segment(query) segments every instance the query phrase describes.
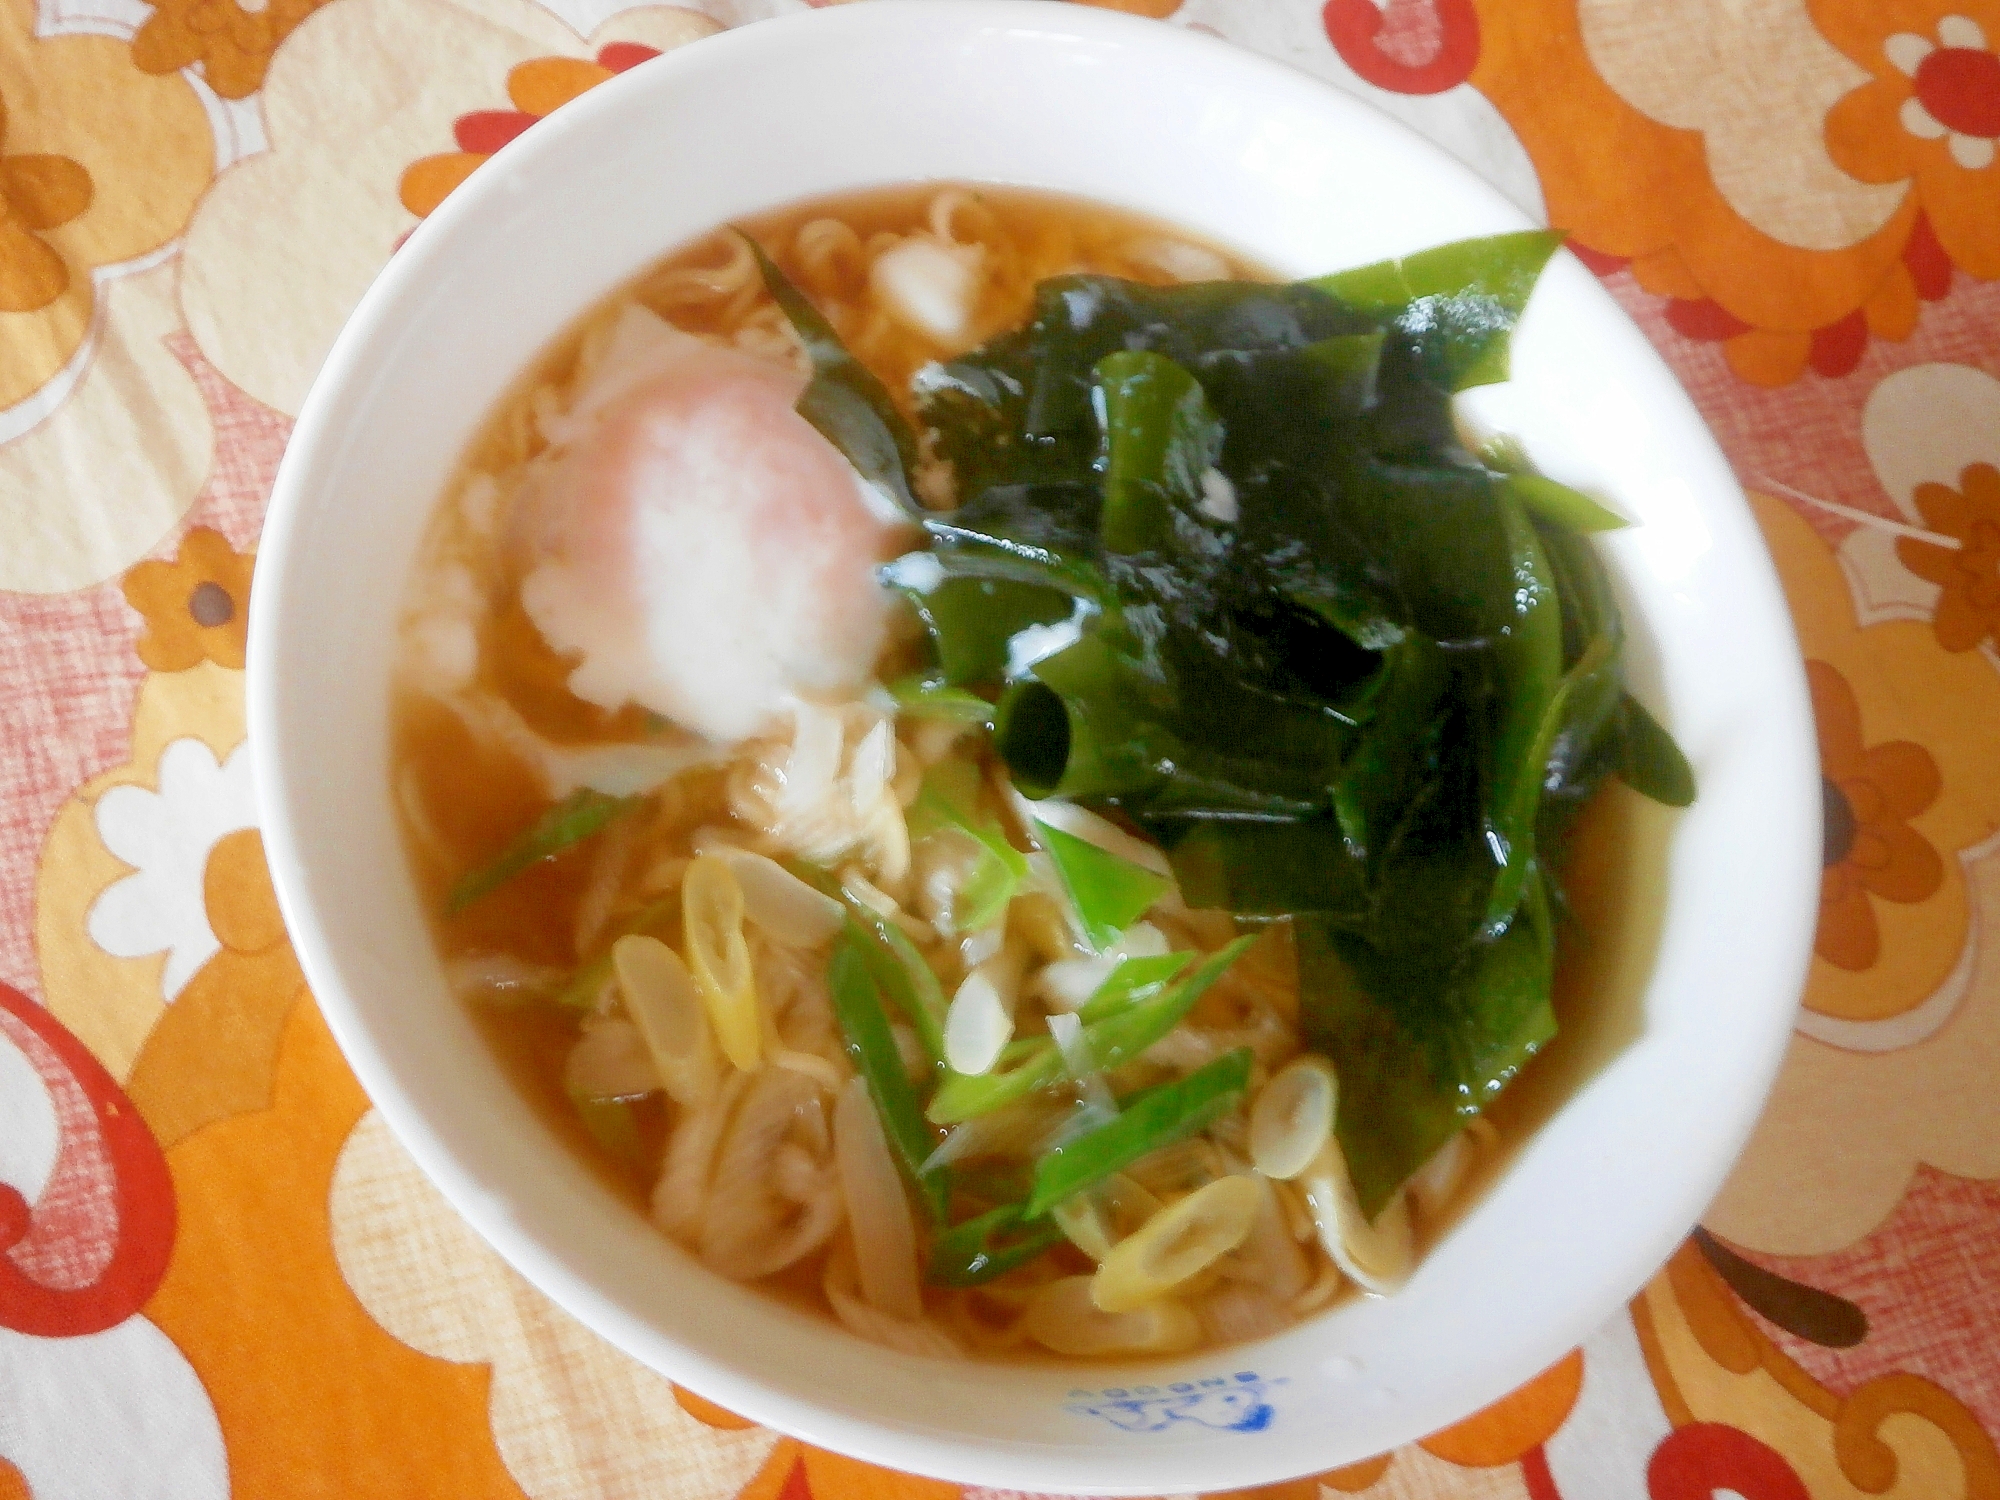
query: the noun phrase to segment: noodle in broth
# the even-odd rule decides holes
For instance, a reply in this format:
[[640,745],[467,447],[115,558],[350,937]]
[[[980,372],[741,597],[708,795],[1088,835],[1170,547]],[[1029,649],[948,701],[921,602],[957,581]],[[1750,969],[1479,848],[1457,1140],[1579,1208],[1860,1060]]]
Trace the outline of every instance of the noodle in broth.
[[[921,665],[923,644],[907,620],[891,619],[870,683],[838,696],[798,695],[746,737],[718,743],[628,700],[615,706],[577,693],[578,654],[556,650],[538,625],[522,519],[590,422],[580,414],[656,324],[805,376],[811,363],[742,236],[720,232],[667,258],[585,316],[500,404],[474,443],[434,522],[409,596],[391,758],[406,844],[450,975],[518,1079],[582,1153],[641,1202],[659,1228],[720,1274],[814,1302],[864,1339],[928,1355],[1133,1355],[1224,1345],[1271,1334],[1358,1291],[1392,1292],[1495,1152],[1494,1129],[1476,1118],[1371,1218],[1360,1214],[1332,1132],[1335,1080],[1302,1046],[1292,928],[1189,907],[1168,880],[1109,945],[1088,934],[1038,820],[973,722],[906,711],[880,686]],[[1153,285],[1265,277],[1224,252],[1137,217],[1044,195],[950,186],[861,194],[766,215],[743,226],[902,405],[924,369],[1023,323],[1040,281],[1081,270]],[[915,1087],[940,1041],[958,1072],[990,1077],[1032,1041],[1065,1062],[1051,1083],[934,1131],[928,1167],[950,1167],[960,1221],[1019,1199],[1038,1164],[1153,1091],[1240,1065],[1245,1085],[1208,1118],[1060,1201],[1041,1223],[1038,1252],[990,1279],[933,1275],[944,1223],[930,1221],[836,1003],[830,956],[859,916],[881,952],[916,957],[945,1005],[935,1038],[892,1006],[887,1034]],[[1227,962],[1170,1031],[1109,1071],[1076,1050],[1085,1017],[1119,966],[1177,955]],[[468,902],[454,888],[554,805],[590,827]],[[1078,808],[1067,832],[1138,867],[1165,866],[1125,830]],[[924,453],[912,486],[927,506],[951,503],[950,468]]]

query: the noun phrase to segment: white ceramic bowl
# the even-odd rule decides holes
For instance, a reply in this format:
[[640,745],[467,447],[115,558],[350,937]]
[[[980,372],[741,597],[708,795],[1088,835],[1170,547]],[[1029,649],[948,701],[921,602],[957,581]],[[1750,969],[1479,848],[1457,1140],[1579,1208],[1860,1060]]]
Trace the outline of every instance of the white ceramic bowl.
[[1173,220],[1290,274],[1312,274],[1524,222],[1497,193],[1398,125],[1312,79],[1209,38],[1100,11],[1015,0],[855,6],[755,25],[667,55],[582,97],[483,168],[418,231],[369,292],[333,351],[292,437],[264,535],[251,620],[250,716],[266,848],[292,937],[315,994],[361,1081],[402,1142],[458,1209],[528,1279],[613,1344],[731,1409],[845,1453],[962,1482],[1033,1491],[1163,1493],[1245,1487],[1351,1462],[1449,1424],[1559,1358],[1637,1289],[1695,1221],[1747,1137],[1786,1040],[1813,924],[1819,801],[1807,699],[1787,611],[1740,491],[1683,393],[1603,290],[1567,255],[1549,269],[1519,333],[1512,385],[1480,394],[1482,417],[1517,432],[1551,472],[1612,498],[1641,524],[1606,542],[1640,647],[1634,676],[1695,761],[1702,791],[1649,877],[1664,923],[1628,1044],[1575,1093],[1393,1300],[1358,1302],[1257,1345],[1136,1367],[939,1364],[887,1352],[700,1268],[579,1167],[516,1095],[444,983],[399,847],[386,774],[393,623],[421,530],[469,434],[509,381],[571,318],[647,262],[724,220],[813,194],[914,179],[976,179],[1082,194]]

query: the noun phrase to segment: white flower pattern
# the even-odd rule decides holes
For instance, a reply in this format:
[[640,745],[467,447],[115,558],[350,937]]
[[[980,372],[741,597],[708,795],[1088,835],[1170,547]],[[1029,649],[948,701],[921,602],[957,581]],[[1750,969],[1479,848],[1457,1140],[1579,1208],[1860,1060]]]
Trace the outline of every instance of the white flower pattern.
[[256,825],[250,754],[243,743],[219,763],[209,747],[199,739],[185,738],[168,743],[159,760],[157,792],[135,784],[113,787],[99,799],[94,813],[98,833],[106,849],[135,870],[103,891],[89,911],[87,929],[93,942],[115,957],[138,958],[165,951],[168,956],[161,978],[162,999],[171,1002],[202,965],[221,948],[206,913],[203,879],[209,852],[227,834]]

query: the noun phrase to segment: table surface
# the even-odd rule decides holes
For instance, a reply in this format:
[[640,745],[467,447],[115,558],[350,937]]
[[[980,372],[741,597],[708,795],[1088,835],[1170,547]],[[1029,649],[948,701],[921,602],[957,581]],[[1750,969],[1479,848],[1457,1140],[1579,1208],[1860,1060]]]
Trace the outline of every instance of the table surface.
[[[341,320],[401,239],[493,150],[611,73],[799,0],[716,0],[699,8],[501,0],[0,0],[0,1395],[0,1496],[640,1496],[672,1500],[942,1500],[955,1488],[872,1468],[742,1423],[620,1357],[548,1306],[470,1235],[406,1160],[339,1059],[286,941],[263,865],[242,722],[245,612],[263,507],[294,413]],[[1765,1119],[1701,1231],[1588,1343],[1502,1403],[1413,1447],[1273,1490],[1274,1500],[1317,1496],[2000,1500],[2000,529],[2000,283],[2000,2],[1980,0],[1120,0],[1164,24],[1207,28],[1365,96],[1482,171],[1528,211],[1560,227],[1687,385],[1751,493],[1808,656],[1829,818],[1816,953],[1792,1048]]]

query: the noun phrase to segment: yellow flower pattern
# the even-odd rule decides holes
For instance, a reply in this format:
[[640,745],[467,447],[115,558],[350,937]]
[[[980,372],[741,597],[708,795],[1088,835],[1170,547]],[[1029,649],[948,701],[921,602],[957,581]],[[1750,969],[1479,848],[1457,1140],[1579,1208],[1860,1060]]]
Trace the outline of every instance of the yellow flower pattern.
[[141,563],[126,575],[122,588],[128,602],[145,617],[147,628],[136,647],[140,659],[153,671],[182,671],[206,659],[228,669],[242,669],[245,657],[252,558],[234,551],[220,532],[201,526],[184,537],[175,560]]
[[234,0],[160,0],[154,12],[135,37],[132,50],[133,62],[144,72],[158,77],[200,63],[205,81],[223,98],[240,99],[260,89],[272,54],[291,32],[326,0],[268,0],[253,6]]
[[92,328],[97,295],[94,273],[155,252],[178,236],[213,170],[215,147],[206,115],[194,89],[179,75],[152,79],[134,71],[125,44],[103,35],[36,36],[32,0],[0,0],[0,249],[0,411],[27,397],[69,365]]

